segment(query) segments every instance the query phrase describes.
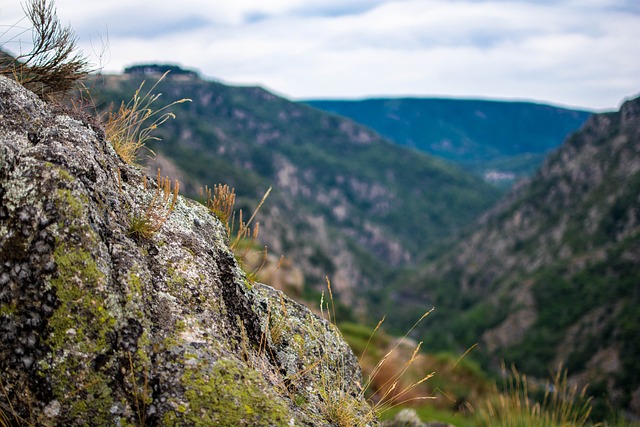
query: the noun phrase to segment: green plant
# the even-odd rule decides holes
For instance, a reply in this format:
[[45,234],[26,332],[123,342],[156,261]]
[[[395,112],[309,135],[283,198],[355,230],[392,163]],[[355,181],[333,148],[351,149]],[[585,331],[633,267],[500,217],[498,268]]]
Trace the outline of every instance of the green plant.
[[153,92],[161,81],[167,76],[168,70],[145,94],[141,93],[145,83],[144,80],[140,85],[129,102],[122,102],[117,112],[109,111],[105,121],[105,129],[106,137],[111,143],[118,155],[128,164],[135,164],[140,150],[146,147],[146,143],[152,140],[160,140],[151,133],[171,118],[175,118],[174,114],[165,110],[175,105],[192,101],[186,98],[175,101],[156,110],[151,107],[159,99],[162,94]]
[[30,0],[24,8],[25,14],[32,26],[32,33],[33,45],[29,53],[20,53],[14,58],[8,55],[0,57],[0,74],[11,76],[22,85],[35,93],[44,100],[58,99],[73,87],[76,82],[86,76],[89,72],[87,59],[81,54],[77,52],[76,35],[70,27],[62,27],[56,13],[54,3],[47,0]]
[[591,399],[586,396],[586,386],[580,389],[575,385],[569,385],[566,371],[560,368],[552,377],[552,381],[545,384],[538,384],[537,389],[544,388],[542,399],[537,401],[533,398],[536,387],[531,387],[526,376],[520,374],[513,365],[508,375],[503,365],[504,384],[502,392],[496,391],[495,397],[487,399],[474,416],[476,423],[479,427],[493,427],[497,426],[512,427],[526,427],[530,426],[543,427],[576,427],[586,425],[591,411]]
[[[151,200],[144,211],[137,213],[133,213],[130,218],[129,229],[129,235],[137,238],[148,239],[164,225],[175,206],[179,191],[179,184],[176,180],[172,190],[171,185],[171,180],[167,177],[162,177],[158,168],[156,187]],[[143,183],[145,191],[147,189],[147,181],[145,174]]]

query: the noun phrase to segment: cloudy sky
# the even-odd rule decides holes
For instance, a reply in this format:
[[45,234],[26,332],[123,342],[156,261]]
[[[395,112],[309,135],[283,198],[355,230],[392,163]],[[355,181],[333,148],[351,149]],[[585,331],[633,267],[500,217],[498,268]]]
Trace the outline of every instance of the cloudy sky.
[[[144,62],[171,62],[195,69],[207,77],[234,84],[258,84],[289,98],[359,98],[377,96],[427,96],[522,99],[595,109],[615,109],[623,99],[640,94],[640,0],[201,0],[56,0],[58,15],[63,24],[69,24],[78,33],[80,48],[107,72],[120,71],[128,65]],[[15,24],[24,15],[18,0],[0,4],[0,24]],[[15,39],[7,47],[15,52],[19,47]],[[22,20],[17,26],[25,26],[28,21]],[[108,51],[99,54],[106,43]]]

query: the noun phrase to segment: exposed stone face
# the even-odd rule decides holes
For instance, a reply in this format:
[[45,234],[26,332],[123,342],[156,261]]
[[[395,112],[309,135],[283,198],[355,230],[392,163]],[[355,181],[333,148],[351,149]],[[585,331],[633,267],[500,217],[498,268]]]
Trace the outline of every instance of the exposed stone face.
[[145,178],[141,170],[122,163],[98,127],[56,112],[11,80],[0,77],[0,378],[6,394],[0,394],[0,407],[10,419],[48,425],[229,425],[273,426],[288,425],[325,426],[334,423],[326,406],[338,397],[364,416],[369,409],[359,393],[361,374],[357,361],[335,327],[269,286],[249,283],[229,250],[222,225],[199,203],[180,197],[162,227],[149,238],[134,237],[130,232],[132,219],[151,210],[162,215],[168,205],[152,201],[156,192],[154,180]]

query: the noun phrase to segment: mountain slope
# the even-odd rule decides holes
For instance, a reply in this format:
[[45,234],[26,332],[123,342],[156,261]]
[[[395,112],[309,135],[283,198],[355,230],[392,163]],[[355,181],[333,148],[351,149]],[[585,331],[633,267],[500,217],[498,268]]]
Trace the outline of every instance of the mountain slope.
[[[399,280],[390,296],[394,302],[433,304],[439,307],[439,315],[433,317],[425,332],[434,346],[470,346],[480,338],[483,351],[497,361],[503,358],[531,374],[542,375],[562,361],[577,378],[591,381],[601,395],[607,394],[612,401],[640,413],[640,327],[640,161],[640,98],[625,102],[619,112],[595,115],[557,151],[550,156],[532,180],[514,191],[479,222],[476,230],[432,258],[416,276]],[[397,323],[408,323],[412,310],[405,306],[406,318]]]
[[[187,97],[194,101],[172,108],[178,118],[163,125],[162,142],[153,146],[154,150],[170,161],[184,178],[188,192],[194,193],[200,185],[222,182],[234,186],[247,213],[268,187],[273,185],[274,191],[260,213],[262,239],[272,253],[292,258],[299,263],[312,286],[323,287],[324,275],[329,275],[337,289],[352,295],[356,289],[362,296],[370,287],[381,287],[392,267],[414,262],[424,250],[438,241],[457,233],[498,199],[497,191],[460,170],[428,156],[396,145],[358,124],[276,96],[258,87],[232,87],[192,77],[167,78],[158,88],[167,101]],[[97,85],[94,91],[104,103],[128,98],[139,85],[141,76],[107,76],[103,85]]]
[[306,101],[309,105],[350,118],[371,128],[400,145],[409,146],[456,163],[485,176],[489,179],[502,177],[494,172],[512,174],[516,177],[531,175],[542,162],[547,153],[561,144],[566,136],[581,126],[591,113],[586,111],[574,110],[527,102],[468,100],[425,98],[404,98],[400,99],[371,99],[356,101],[334,100],[316,100]]

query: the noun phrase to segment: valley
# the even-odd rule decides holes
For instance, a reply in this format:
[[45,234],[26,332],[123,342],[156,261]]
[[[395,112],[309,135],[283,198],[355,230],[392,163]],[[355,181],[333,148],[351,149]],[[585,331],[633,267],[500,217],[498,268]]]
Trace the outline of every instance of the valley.
[[410,147],[456,164],[502,188],[508,188],[518,180],[532,175],[550,151],[558,147],[570,133],[576,131],[592,113],[588,111],[563,108],[531,102],[426,98],[390,98],[386,99],[343,100],[313,100],[305,101],[308,105],[349,118],[367,126],[400,145]]
[[[179,178],[184,193],[198,199],[201,186],[225,183],[236,189],[238,208],[250,213],[269,186],[274,189],[259,213],[260,232],[257,249],[268,247],[267,271],[272,277],[281,254],[287,259],[286,276],[296,278],[287,291],[314,307],[330,277],[341,321],[373,324],[386,314],[385,330],[401,336],[428,308],[437,307],[409,338],[424,342],[427,353],[459,355],[478,344],[466,357],[475,368],[497,372],[501,361],[515,364],[524,372],[541,378],[561,362],[569,369],[572,380],[594,384],[598,417],[606,417],[607,405],[635,411],[639,382],[634,361],[640,356],[633,337],[640,332],[637,312],[638,272],[638,172],[639,168],[637,101],[627,101],[619,113],[596,114],[554,151],[562,129],[576,130],[590,113],[534,105],[517,105],[556,117],[554,126],[531,119],[531,112],[522,115],[550,133],[534,148],[535,134],[516,148],[483,146],[476,140],[464,156],[444,161],[406,144],[396,144],[357,122],[279,97],[259,87],[233,87],[191,76],[169,77],[158,86],[166,103],[188,96],[194,102],[173,107],[177,119],[167,122],[157,134],[162,140],[149,146],[156,153],[149,169],[159,168]],[[126,97],[149,75],[103,76],[94,89],[101,108]],[[508,192],[478,178],[478,172],[490,164],[512,165],[527,157],[513,177],[530,176]],[[510,129],[517,129],[522,120],[507,115]],[[246,268],[260,272],[261,254]],[[533,172],[545,155],[541,168]]]

